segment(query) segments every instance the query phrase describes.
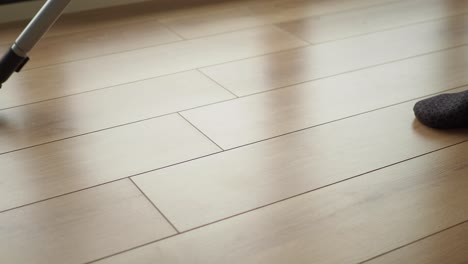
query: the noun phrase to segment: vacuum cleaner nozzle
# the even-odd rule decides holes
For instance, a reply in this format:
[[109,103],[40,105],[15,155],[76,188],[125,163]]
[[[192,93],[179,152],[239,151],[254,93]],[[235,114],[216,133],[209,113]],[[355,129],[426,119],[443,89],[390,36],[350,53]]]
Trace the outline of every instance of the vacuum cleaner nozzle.
[[0,60],[0,89],[2,84],[8,80],[11,75],[15,72],[19,72],[28,61],[30,59],[27,57],[22,57],[18,55],[11,49],[9,49],[9,50]]

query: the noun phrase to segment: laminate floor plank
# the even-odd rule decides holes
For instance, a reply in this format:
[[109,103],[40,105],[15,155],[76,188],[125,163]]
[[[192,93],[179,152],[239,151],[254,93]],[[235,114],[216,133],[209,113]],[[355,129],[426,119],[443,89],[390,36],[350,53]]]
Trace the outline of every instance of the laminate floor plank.
[[414,120],[412,109],[414,101],[402,104],[346,119],[218,154],[145,174],[132,178],[140,188],[164,213],[179,230],[187,230],[204,225],[334,183],[396,163],[467,140],[468,136],[465,131],[455,131],[445,132],[428,129]]
[[326,1],[314,0],[310,1],[298,0],[276,0],[274,1],[248,1],[238,5],[224,5],[215,9],[209,4],[206,8],[192,9],[184,14],[160,14],[157,19],[185,38],[194,38],[226,32],[298,19],[311,16],[321,16],[332,13],[363,8],[370,6],[381,5],[394,2],[394,0],[350,0],[346,1],[340,0],[332,0]]
[[[150,1],[138,3],[127,5],[103,8],[68,14],[63,15],[45,36],[45,38],[65,35],[73,33],[83,32],[90,30],[95,30],[99,28],[103,28],[118,27],[123,25],[155,19],[155,14],[158,10],[157,3]],[[0,44],[12,44],[26,26],[29,21],[19,21],[17,22],[13,22],[0,24]]]
[[[215,1],[203,4],[198,0],[185,0],[178,7],[174,1],[161,0],[64,15],[32,52],[30,63],[4,85],[0,93],[0,263],[204,263],[410,263],[465,263],[468,256],[465,236],[468,217],[468,135],[466,130],[433,131],[414,119],[414,102],[432,94],[468,89],[468,0],[261,0]],[[6,50],[23,28],[25,21],[0,25],[0,52]]]
[[[347,181],[210,225],[155,243],[105,259],[96,263],[133,263],[137,264],[150,263],[325,263],[357,263],[391,250],[467,220],[468,178],[467,164],[468,144],[465,143],[393,166]],[[291,174],[283,173],[284,179],[289,178],[289,183],[269,189],[270,193],[282,191],[293,183],[305,184],[292,179]],[[260,197],[264,194],[250,188],[249,197]],[[316,175],[313,171],[309,171],[308,177]],[[250,184],[246,183],[242,185],[244,189]],[[180,187],[184,182],[179,177]],[[409,145],[399,145],[402,149]],[[366,154],[360,157],[370,158]],[[256,177],[254,172],[250,177]]]
[[403,1],[393,2],[385,5],[381,5],[323,16],[307,18],[280,24],[281,28],[297,35],[311,43],[318,43],[370,33],[421,22],[462,14],[468,12],[468,1],[448,0],[417,0],[413,1]]
[[468,47],[462,47],[405,60],[309,82],[302,84],[257,94],[238,99],[182,112],[183,116],[224,149],[229,149],[325,123],[416,98],[458,87],[468,85]]
[[242,96],[277,88],[288,86],[304,82],[332,76],[344,73],[425,54],[466,44],[468,40],[468,27],[465,22],[468,15],[434,21],[367,35],[292,50],[203,68],[202,71],[214,80],[237,95]]
[[233,98],[231,94],[217,85],[197,71],[190,71],[115,87],[111,89],[104,89],[82,94],[4,110],[0,111],[0,153],[3,153],[32,146],[114,127],[183,110]]
[[75,193],[0,214],[0,229],[2,234],[0,238],[0,262],[5,263],[44,263],[48,264],[63,263],[83,263],[101,257],[118,252],[133,246],[172,235],[177,233],[170,225],[154,208],[151,204],[128,179]]
[[0,155],[0,166],[2,170],[0,178],[0,191],[2,199],[0,199],[0,211],[6,210],[38,201],[138,174],[217,152],[220,149],[179,116],[175,114],[150,120],[48,144]]
[[189,70],[204,66],[240,59],[272,52],[304,46],[304,42],[285,32],[275,27],[267,26],[194,40],[180,42],[99,57],[52,66],[27,71],[15,75],[4,85],[0,99],[0,108],[5,108],[102,88],[124,84],[165,75]]
[[463,224],[455,227],[402,248],[379,257],[370,261],[363,262],[369,264],[395,264],[402,263],[425,264],[438,264],[443,263],[462,264],[468,262],[468,223]]
[[30,54],[31,59],[25,66],[23,71],[30,69],[67,62],[122,52],[168,43],[175,42],[183,39],[178,36],[161,25],[156,21],[152,20],[143,22],[133,23],[116,27],[74,33],[63,36],[50,37],[42,40],[38,44]]

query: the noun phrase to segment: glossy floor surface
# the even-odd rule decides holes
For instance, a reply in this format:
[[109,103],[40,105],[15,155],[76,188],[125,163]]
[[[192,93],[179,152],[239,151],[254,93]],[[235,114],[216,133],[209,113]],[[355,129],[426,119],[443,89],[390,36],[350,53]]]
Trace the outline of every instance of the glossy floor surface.
[[[426,128],[414,119],[412,107],[419,99],[439,93],[461,91],[468,88],[468,0],[245,0],[162,9],[156,1],[65,15],[32,52],[29,64],[0,89],[0,263],[60,263],[282,263],[405,263],[432,264],[468,263],[468,130],[439,131]],[[0,52],[6,50],[25,23],[0,24]]]

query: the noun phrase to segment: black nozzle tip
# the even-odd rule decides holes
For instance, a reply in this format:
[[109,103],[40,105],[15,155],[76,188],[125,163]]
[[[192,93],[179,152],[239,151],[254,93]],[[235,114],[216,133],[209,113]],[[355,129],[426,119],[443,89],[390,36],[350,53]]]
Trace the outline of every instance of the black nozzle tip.
[[22,57],[18,55],[10,48],[8,52],[0,59],[0,87],[1,89],[1,84],[5,83],[14,72],[19,72],[29,59],[28,57]]

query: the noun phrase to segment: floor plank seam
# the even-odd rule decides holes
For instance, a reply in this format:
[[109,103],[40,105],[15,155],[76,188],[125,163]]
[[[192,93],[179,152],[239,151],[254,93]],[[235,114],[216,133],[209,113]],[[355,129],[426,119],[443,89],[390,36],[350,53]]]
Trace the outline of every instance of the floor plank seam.
[[[348,178],[332,183],[298,194],[267,204],[245,211],[214,221],[189,229],[182,231],[175,235],[160,239],[137,246],[117,253],[94,260],[87,263],[92,263],[98,261],[111,257],[155,243],[177,236],[197,230],[201,229],[205,227],[237,217],[245,214],[277,204],[305,195],[312,192],[327,188],[331,186],[339,184],[371,173],[415,159],[446,149],[468,142],[468,139],[463,141],[428,152],[397,162],[376,169]],[[451,226],[439,232],[441,232],[454,227],[458,225],[468,222],[468,220],[453,226]],[[389,253],[387,252],[382,254]],[[420,239],[424,239],[425,237]]]
[[235,97],[230,100],[233,100],[238,98],[240,97],[233,92],[224,86],[222,85],[211,77],[199,69],[196,69],[197,71],[198,72],[216,84],[221,88],[222,88],[226,91],[233,96]]
[[91,264],[105,259],[119,255],[136,249],[146,246],[168,239],[178,236],[182,235],[183,233],[184,232],[176,234],[175,234],[165,237],[159,239],[154,241],[147,242],[143,244],[135,246],[131,248],[118,252],[102,257],[83,263],[86,264]]
[[179,112],[177,114],[191,126],[204,136],[207,139],[212,143],[218,147],[223,153],[226,150],[223,148],[219,145],[212,139],[205,134],[202,130],[197,127],[186,118]]
[[131,177],[127,177],[139,191],[146,199],[156,210],[170,225],[176,232],[178,234],[180,234],[180,232],[177,228],[168,218],[156,205],[146,194],[133,180]]
[[431,237],[449,230],[457,227],[466,223],[468,223],[468,220],[466,220],[459,223],[443,229],[434,233],[432,233],[423,237],[406,244],[403,245],[388,251],[373,257],[358,263],[356,264],[363,264],[393,252],[419,242]]
[[328,42],[332,42],[342,40],[340,39],[332,40],[328,41],[324,41],[320,43],[316,43],[308,40],[301,36],[299,36],[299,35],[282,28],[280,26],[281,23],[284,23],[285,22],[280,22],[280,23],[276,23],[272,24],[271,25],[288,34],[295,38],[296,38],[306,43],[310,46],[313,46],[326,43]]
[[160,25],[163,29],[164,28],[178,37],[183,41],[190,40],[180,34],[175,30],[168,25],[159,19],[157,17],[155,20],[159,26]]
[[39,200],[34,202],[28,203],[10,208],[6,209],[0,211],[0,214],[9,212],[14,210],[44,202],[51,200],[69,195],[94,188],[120,181],[121,181],[127,178],[128,177],[125,177],[121,178],[112,180],[102,183],[90,186],[73,191],[68,192],[57,195],[47,198]]

